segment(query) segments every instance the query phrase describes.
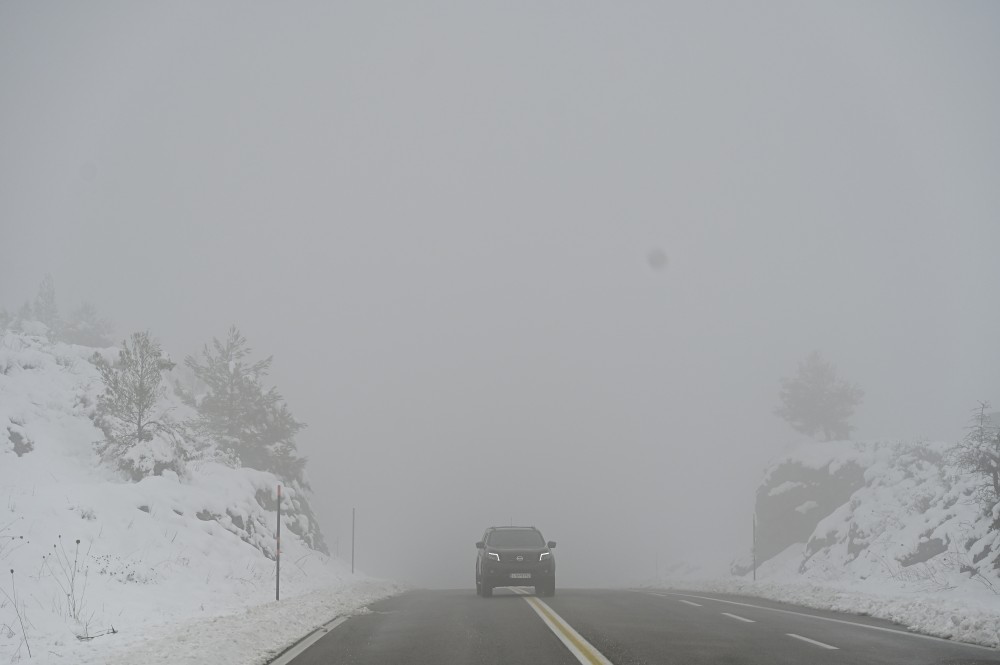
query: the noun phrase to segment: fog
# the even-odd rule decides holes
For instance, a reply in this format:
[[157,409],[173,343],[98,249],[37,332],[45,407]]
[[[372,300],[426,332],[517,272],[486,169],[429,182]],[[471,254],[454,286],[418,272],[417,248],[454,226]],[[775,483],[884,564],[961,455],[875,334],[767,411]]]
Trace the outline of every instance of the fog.
[[556,542],[561,586],[631,585],[682,559],[722,566],[749,547],[754,491],[769,460],[803,438],[773,415],[780,379],[816,348],[867,393],[853,421],[859,439],[957,439],[976,400],[999,400],[1000,334],[1000,7],[990,3],[635,3],[454,3],[148,4],[11,2],[0,7],[0,305],[15,310],[50,272],[64,310],[89,299],[115,321],[117,336],[148,328],[177,361],[236,323],[260,357],[274,354],[272,380],[307,427],[298,439],[330,549],[350,558],[351,508],[357,508],[357,566],[366,572],[431,587],[473,587],[474,542],[490,524],[534,524]]

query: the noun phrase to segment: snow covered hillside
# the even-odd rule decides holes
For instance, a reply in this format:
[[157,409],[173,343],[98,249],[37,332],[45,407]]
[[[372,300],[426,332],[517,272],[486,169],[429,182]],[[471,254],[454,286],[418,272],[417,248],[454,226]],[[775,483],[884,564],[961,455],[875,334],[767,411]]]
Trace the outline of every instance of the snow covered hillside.
[[[961,589],[1000,591],[1000,532],[990,530],[995,517],[984,515],[975,497],[975,480],[949,464],[948,443],[859,443],[841,442],[806,445],[771,467],[757,493],[758,541],[758,564],[765,571],[793,572],[809,580],[848,579],[859,581],[883,578],[897,582],[902,588],[928,592]],[[745,561],[733,572],[748,573]]]
[[985,515],[975,496],[975,480],[950,463],[949,444],[921,442],[833,442],[805,444],[769,467],[757,493],[757,581],[753,582],[750,553],[733,564],[730,577],[673,579],[670,586],[743,593],[818,607],[873,615],[895,620],[930,634],[1000,647],[1000,532],[992,528],[998,514]]
[[[91,360],[94,348],[51,342],[43,335],[4,332],[0,334],[0,646],[0,662],[34,662],[108,663],[157,662],[150,645],[158,645],[170,662],[262,662],[313,627],[396,590],[393,585],[349,574],[342,563],[309,546],[322,542],[301,491],[284,487],[282,537],[282,602],[274,603],[275,525],[278,478],[270,473],[239,467],[208,454],[158,469],[158,473],[131,483],[99,460],[94,445],[104,434],[91,420],[97,396],[102,390],[101,377]],[[191,442],[177,435],[149,440],[149,451],[163,460],[176,460],[176,448]],[[236,645],[216,633],[227,622],[255,626]],[[190,408],[168,390],[166,410],[179,423]],[[245,617],[221,619],[250,610]]]

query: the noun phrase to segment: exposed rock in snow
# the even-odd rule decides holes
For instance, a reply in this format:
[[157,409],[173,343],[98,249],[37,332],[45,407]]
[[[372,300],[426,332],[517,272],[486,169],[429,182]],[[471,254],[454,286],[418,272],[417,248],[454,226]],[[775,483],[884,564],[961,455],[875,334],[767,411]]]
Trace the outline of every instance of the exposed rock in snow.
[[[1000,533],[990,530],[992,517],[985,515],[973,495],[975,481],[948,463],[948,443],[853,442],[806,445],[769,468],[757,496],[758,533],[757,560],[759,566],[798,543],[797,571],[813,580],[844,578],[863,579],[883,577],[904,581],[926,590],[957,588],[968,584],[1000,590]],[[788,487],[790,482],[801,485],[775,494],[774,489]],[[735,573],[746,574],[746,565],[734,567]]]
[[992,529],[994,516],[985,514],[974,496],[975,481],[949,464],[948,443],[913,442],[830,443],[804,445],[770,466],[757,493],[757,582],[751,581],[751,555],[742,556],[731,568],[734,577],[720,578],[672,573],[670,580],[660,580],[657,585],[754,595],[813,607],[871,615],[896,621],[928,634],[1000,647],[1000,533]]

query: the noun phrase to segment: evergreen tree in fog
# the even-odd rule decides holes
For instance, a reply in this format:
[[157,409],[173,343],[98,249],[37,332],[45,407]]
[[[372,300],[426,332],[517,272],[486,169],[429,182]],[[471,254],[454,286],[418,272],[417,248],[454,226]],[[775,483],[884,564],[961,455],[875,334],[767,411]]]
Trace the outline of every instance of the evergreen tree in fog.
[[848,422],[857,406],[861,404],[864,394],[862,388],[839,379],[834,366],[823,358],[819,351],[814,351],[804,360],[800,362],[795,377],[782,378],[779,395],[781,403],[773,412],[785,420],[796,430],[811,437],[820,435],[826,440],[848,439],[852,428]]
[[[958,466],[979,480],[975,493],[986,514],[992,514],[996,505],[1000,502],[1000,428],[987,411],[990,407],[989,403],[982,402],[974,411],[973,422],[964,438],[951,451]],[[993,526],[994,530],[1000,530],[1000,517],[995,517]]]
[[61,339],[69,343],[93,347],[107,347],[112,345],[111,335],[112,327],[110,321],[103,317],[91,303],[85,303],[73,311],[63,327]]
[[223,342],[215,337],[210,345],[205,345],[200,357],[188,356],[185,362],[206,389],[191,399],[199,414],[198,425],[218,442],[221,448],[234,454],[243,466],[269,471],[288,481],[304,482],[303,472],[306,461],[298,456],[294,436],[306,426],[294,418],[280,394],[274,387],[265,390],[263,385],[272,361],[271,357],[254,362],[250,360],[251,351],[245,338],[234,325]]
[[23,321],[33,320],[34,315],[32,309],[31,303],[26,301],[21,306],[18,310],[17,314],[15,318],[19,323]]
[[31,311],[34,318],[49,328],[49,337],[53,342],[60,336],[62,325],[56,302],[54,281],[51,275],[47,273],[41,283]]

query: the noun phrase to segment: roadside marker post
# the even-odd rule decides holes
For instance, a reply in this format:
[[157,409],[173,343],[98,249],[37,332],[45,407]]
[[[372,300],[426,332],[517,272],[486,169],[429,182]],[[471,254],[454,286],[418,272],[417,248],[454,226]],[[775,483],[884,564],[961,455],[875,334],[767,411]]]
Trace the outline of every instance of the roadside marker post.
[[281,545],[280,535],[281,531],[281,497],[282,499],[281,485],[277,485],[277,517],[276,540],[276,601],[280,600],[280,567]]

